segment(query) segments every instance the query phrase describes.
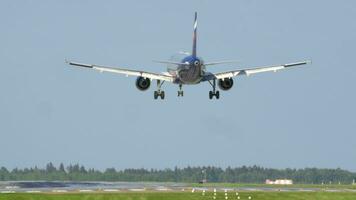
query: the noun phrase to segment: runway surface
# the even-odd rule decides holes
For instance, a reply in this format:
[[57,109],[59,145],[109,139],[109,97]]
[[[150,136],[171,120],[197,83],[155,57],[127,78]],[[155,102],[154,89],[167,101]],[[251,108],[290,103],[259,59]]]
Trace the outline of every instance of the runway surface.
[[220,187],[192,187],[188,184],[182,183],[168,183],[146,182],[66,182],[56,181],[52,182],[44,181],[14,181],[12,182],[0,182],[0,193],[64,193],[70,192],[73,193],[81,193],[104,192],[112,193],[119,192],[137,192],[152,191],[165,192],[174,191],[197,192],[211,192],[215,191],[220,192],[248,191],[252,192],[257,191],[265,191],[296,192],[311,192],[315,191],[338,192],[356,192],[356,190],[348,189],[332,189],[310,188],[290,188],[250,187],[240,187],[236,188]]

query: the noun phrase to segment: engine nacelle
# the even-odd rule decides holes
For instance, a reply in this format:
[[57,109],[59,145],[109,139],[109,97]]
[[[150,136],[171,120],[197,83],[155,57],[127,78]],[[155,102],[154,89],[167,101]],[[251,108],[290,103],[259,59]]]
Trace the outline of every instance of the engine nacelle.
[[231,89],[233,85],[233,79],[231,78],[224,78],[226,79],[221,79],[218,81],[218,85],[220,89],[225,91]]
[[149,78],[139,77],[137,77],[136,84],[137,89],[141,90],[139,91],[144,91],[148,89],[150,86],[151,82]]

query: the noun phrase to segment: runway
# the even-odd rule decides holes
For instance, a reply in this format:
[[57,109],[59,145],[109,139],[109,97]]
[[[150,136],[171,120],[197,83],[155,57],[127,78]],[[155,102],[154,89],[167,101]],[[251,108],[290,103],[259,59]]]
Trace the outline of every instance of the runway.
[[9,182],[0,182],[0,194],[13,193],[88,193],[101,192],[105,193],[126,192],[143,192],[147,191],[168,192],[190,192],[194,193],[211,192],[215,191],[220,192],[225,192],[246,191],[250,192],[265,191],[294,192],[315,192],[319,191],[332,192],[356,192],[356,189],[333,189],[311,188],[287,188],[283,187],[279,188],[263,187],[240,187],[234,188],[230,187],[192,187],[188,184],[184,183],[169,183],[147,182],[84,182],[50,181],[13,181]]

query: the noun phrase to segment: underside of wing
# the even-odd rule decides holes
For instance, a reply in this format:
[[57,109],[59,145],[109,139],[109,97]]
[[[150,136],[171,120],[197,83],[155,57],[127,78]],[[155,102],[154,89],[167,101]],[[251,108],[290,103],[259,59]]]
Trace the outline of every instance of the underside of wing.
[[129,76],[134,76],[147,78],[151,79],[160,80],[164,81],[173,82],[174,78],[171,76],[167,74],[163,74],[148,72],[144,71],[127,69],[123,68],[109,67],[97,65],[87,64],[80,63],[74,62],[66,62],[70,65],[81,67],[89,68],[102,72],[108,72],[122,74]]
[[231,78],[240,75],[247,75],[247,76],[258,73],[267,72],[271,72],[269,71],[275,72],[286,68],[303,65],[310,63],[312,61],[301,61],[303,62],[298,62],[286,64],[270,66],[259,67],[242,69],[229,71],[212,74],[213,73],[208,73],[204,78],[204,80],[208,81],[209,80],[218,79]]

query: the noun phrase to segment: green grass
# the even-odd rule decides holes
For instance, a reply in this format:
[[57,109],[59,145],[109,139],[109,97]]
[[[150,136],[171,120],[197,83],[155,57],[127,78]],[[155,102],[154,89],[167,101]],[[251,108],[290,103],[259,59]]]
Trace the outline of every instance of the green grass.
[[[112,193],[108,194],[100,193],[88,194],[90,193],[82,194],[75,193],[69,194],[28,194],[24,193],[6,194],[0,194],[0,200],[213,200],[213,193],[208,193],[204,196],[200,193],[178,192],[144,192],[140,193],[128,192],[126,193]],[[356,193],[336,192],[240,192],[239,194],[241,200],[248,199],[248,195],[252,197],[252,200],[256,199],[263,200],[356,200]],[[225,200],[224,193],[217,193],[217,197],[216,200]],[[233,193],[228,193],[229,200],[232,199],[237,200],[237,196]]]

